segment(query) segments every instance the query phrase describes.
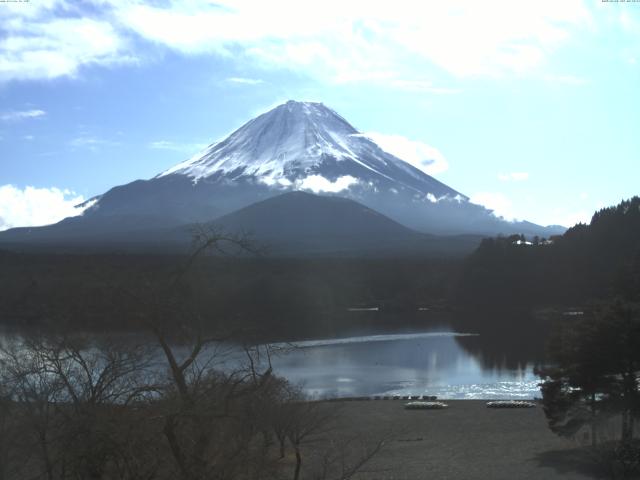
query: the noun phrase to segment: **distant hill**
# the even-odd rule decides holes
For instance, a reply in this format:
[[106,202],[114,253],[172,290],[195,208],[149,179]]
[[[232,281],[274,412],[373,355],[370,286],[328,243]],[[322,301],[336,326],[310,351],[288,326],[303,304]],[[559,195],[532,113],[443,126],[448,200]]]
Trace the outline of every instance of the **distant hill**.
[[289,255],[302,254],[343,254],[347,253],[404,255],[413,254],[437,254],[462,255],[471,252],[480,242],[481,236],[437,236],[416,232],[381,214],[352,200],[343,198],[314,195],[304,192],[296,191],[287,193],[259,202],[217,219],[214,223],[221,226],[225,231],[244,231],[252,234],[257,241],[271,247],[273,253]]
[[[256,246],[266,247],[267,253],[278,256],[307,256],[312,255],[334,256],[386,255],[403,256],[419,255],[436,256],[463,256],[473,251],[483,237],[476,235],[439,236],[416,232],[381,214],[352,200],[338,197],[316,195],[304,192],[295,191],[282,194],[253,204],[221,217],[209,223],[223,232],[248,234]],[[55,251],[64,253],[114,251],[133,253],[180,253],[189,250],[195,225],[191,223],[179,226],[164,226],[160,217],[151,223],[135,215],[119,215],[103,217],[70,218],[52,226],[15,229],[0,233],[0,246],[25,251]]]

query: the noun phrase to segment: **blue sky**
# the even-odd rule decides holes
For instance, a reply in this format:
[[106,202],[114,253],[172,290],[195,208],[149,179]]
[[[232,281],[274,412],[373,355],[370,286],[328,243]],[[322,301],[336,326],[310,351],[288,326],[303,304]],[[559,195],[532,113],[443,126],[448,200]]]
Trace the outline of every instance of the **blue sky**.
[[253,116],[289,99],[322,101],[391,151],[505,217],[568,225],[589,219],[593,211],[640,192],[640,2],[524,1],[383,2],[242,1],[33,0],[0,4],[0,228],[51,223],[75,212],[72,205],[122,183],[156,175],[231,132]]

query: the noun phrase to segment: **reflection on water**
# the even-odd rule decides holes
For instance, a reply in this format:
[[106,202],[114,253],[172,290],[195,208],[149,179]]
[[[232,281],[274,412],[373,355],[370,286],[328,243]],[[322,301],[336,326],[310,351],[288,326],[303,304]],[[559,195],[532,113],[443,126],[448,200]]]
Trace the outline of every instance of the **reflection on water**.
[[409,340],[418,340],[422,338],[443,337],[449,337],[453,336],[457,338],[466,337],[476,337],[478,334],[443,332],[436,332],[415,333],[403,334],[386,334],[350,337],[299,341],[284,343],[275,343],[270,345],[277,347],[282,347],[289,346],[297,348],[305,348],[349,344]]
[[539,397],[538,379],[533,373],[533,364],[524,364],[518,367],[488,368],[459,344],[458,339],[464,338],[466,343],[480,341],[479,337],[447,332],[431,332],[418,334],[382,335],[318,341],[300,342],[299,347],[277,356],[273,360],[274,372],[295,383],[299,383],[308,394],[317,398],[378,395],[435,395],[440,398],[459,399],[499,399]]
[[[517,346],[526,340],[513,337],[499,339],[490,336],[439,331],[422,333],[373,335],[297,342],[293,344],[272,344],[278,353],[271,357],[274,372],[301,386],[307,394],[315,398],[385,395],[433,395],[446,399],[518,399],[539,397],[538,379],[533,373],[533,363],[526,361],[529,357],[516,354],[524,351]],[[234,369],[248,361],[245,352],[236,345],[222,343],[209,345],[202,353],[208,367],[221,370]],[[156,350],[157,357],[152,369],[166,370],[166,362],[160,350]],[[21,342],[20,336],[0,333],[0,344],[8,342]],[[153,343],[153,339],[134,336],[121,339],[134,343],[145,341]],[[177,347],[177,357],[189,355],[189,349]],[[266,361],[265,357],[256,359],[259,364]]]

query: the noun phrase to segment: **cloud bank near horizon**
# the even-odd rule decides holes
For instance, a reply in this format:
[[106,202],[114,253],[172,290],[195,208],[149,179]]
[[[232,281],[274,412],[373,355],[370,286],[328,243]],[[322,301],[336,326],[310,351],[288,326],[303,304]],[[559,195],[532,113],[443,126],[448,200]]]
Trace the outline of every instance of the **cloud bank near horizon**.
[[75,207],[85,201],[84,197],[66,189],[60,189],[55,187],[47,188],[38,188],[31,186],[20,188],[9,184],[0,186],[0,231],[16,227],[39,226],[53,224],[65,218],[80,215],[85,209]]

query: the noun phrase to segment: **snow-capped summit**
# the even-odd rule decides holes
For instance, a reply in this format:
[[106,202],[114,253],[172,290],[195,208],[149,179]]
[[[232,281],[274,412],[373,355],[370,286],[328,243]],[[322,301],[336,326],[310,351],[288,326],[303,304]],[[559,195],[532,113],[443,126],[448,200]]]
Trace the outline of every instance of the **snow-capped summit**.
[[344,143],[350,136],[359,133],[336,113],[320,103],[288,101],[248,122],[225,139],[208,147],[190,159],[171,168],[158,176],[163,176],[177,172],[195,178],[209,177],[220,172],[227,173],[237,171],[259,178],[276,177],[287,178],[284,166],[296,162],[302,166],[309,167],[314,165],[322,154],[334,155],[336,158],[355,157]]
[[[114,188],[88,202],[82,215],[66,219],[55,225],[33,229],[15,229],[0,234],[0,241],[23,242],[91,242],[128,241],[149,247],[149,238],[167,242],[167,232],[193,222],[226,221],[236,226],[251,228],[257,224],[240,225],[248,218],[262,218],[274,224],[272,231],[281,232],[283,244],[287,244],[289,233],[281,226],[291,224],[306,231],[296,232],[299,238],[310,233],[305,225],[323,224],[323,233],[340,231],[342,236],[350,236],[353,248],[358,249],[358,238],[391,245],[378,234],[371,234],[373,225],[381,225],[370,212],[376,212],[410,229],[433,234],[478,234],[519,233],[544,236],[557,232],[526,222],[508,222],[493,215],[491,211],[469,202],[468,198],[406,162],[385,151],[351,125],[341,116],[321,103],[289,101],[251,120],[220,142],[211,145],[202,152],[148,180],[139,180]],[[353,236],[336,217],[336,205],[354,205],[325,198],[310,200],[305,196],[286,194],[298,190],[304,190],[323,195],[343,197],[360,205],[354,211],[369,213],[355,215],[345,223],[357,222],[360,235]],[[387,230],[387,237],[403,236],[398,229],[393,235]],[[326,237],[310,235],[314,242]],[[280,195],[280,201],[266,201]]]
[[337,113],[321,103],[289,101],[250,121],[220,142],[213,144],[192,158],[173,167],[160,174],[158,178],[170,175],[185,175],[197,182],[202,180],[251,181],[274,187],[336,193],[351,190],[373,189],[398,192],[404,190],[420,197],[439,198],[445,196],[461,198],[460,194],[407,163],[386,152],[356,129]]

